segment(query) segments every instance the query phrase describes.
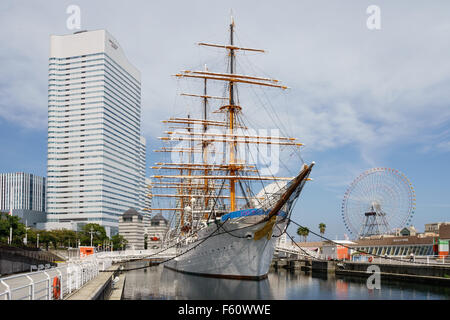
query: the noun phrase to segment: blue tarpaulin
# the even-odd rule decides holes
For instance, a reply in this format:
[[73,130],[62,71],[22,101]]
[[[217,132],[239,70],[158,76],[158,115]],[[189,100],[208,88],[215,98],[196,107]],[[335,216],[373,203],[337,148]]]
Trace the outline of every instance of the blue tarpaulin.
[[[232,219],[245,216],[265,215],[266,215],[270,212],[269,210],[265,211],[262,209],[246,209],[244,210],[235,211],[224,215],[221,217],[221,221],[225,221],[228,219]],[[277,214],[281,216],[286,216],[286,212],[281,211]]]

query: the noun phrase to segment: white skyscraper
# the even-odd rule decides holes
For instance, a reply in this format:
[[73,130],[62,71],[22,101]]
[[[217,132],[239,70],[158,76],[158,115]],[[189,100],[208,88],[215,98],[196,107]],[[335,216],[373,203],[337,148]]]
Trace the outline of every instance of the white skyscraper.
[[13,209],[27,210],[43,212],[45,211],[45,200],[46,178],[27,173],[21,172],[16,173],[8,173],[0,174],[0,211],[9,211]]
[[140,200],[140,204],[139,208],[137,208],[140,212],[142,214],[147,211],[142,210],[146,207],[146,188],[147,190],[145,178],[146,168],[146,140],[143,136],[140,139],[140,154],[139,152],[140,167],[139,172],[140,170],[140,194],[139,196]]
[[49,82],[48,153],[47,229],[57,229],[62,228],[73,229],[80,228],[79,224],[96,223],[103,225],[109,235],[117,233],[119,217],[129,208],[142,209],[142,187],[145,176],[145,139],[140,137],[141,108],[140,99],[141,92],[140,73],[127,59],[118,42],[105,29],[94,31],[83,31],[61,36],[50,36]]

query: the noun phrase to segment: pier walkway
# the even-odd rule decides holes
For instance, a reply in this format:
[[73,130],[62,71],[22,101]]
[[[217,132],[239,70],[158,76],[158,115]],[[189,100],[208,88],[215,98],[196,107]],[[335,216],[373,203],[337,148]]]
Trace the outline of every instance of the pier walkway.
[[112,289],[113,280],[119,270],[120,266],[117,264],[112,266],[106,270],[100,273],[94,278],[88,282],[80,289],[69,295],[65,300],[103,300],[108,299],[110,293]]
[[133,250],[106,252],[100,252],[88,256],[72,258],[56,267],[32,272],[19,274],[0,278],[0,300],[39,300],[78,299],[88,299],[93,298],[100,299],[105,298],[102,293],[106,287],[109,291],[111,277],[122,262],[141,260],[164,260],[175,256],[175,249],[169,249],[161,252],[160,248],[150,250]]
[[298,246],[291,243],[278,243],[275,249],[275,254],[278,255],[282,254],[282,255],[300,258],[319,258],[319,253],[316,251],[310,249],[312,248],[303,248]]

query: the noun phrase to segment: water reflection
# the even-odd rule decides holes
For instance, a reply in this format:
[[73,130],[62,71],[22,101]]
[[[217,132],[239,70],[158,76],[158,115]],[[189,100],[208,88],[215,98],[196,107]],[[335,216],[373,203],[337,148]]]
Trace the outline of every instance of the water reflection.
[[[127,272],[123,298],[134,300],[161,299],[181,299],[204,300],[214,299],[221,300],[256,300],[263,299],[267,300],[334,299],[344,300],[353,299],[450,299],[450,288],[401,282],[381,282],[381,290],[369,290],[366,285],[366,279],[342,276],[336,276],[332,273],[317,273],[293,272],[283,269],[274,270],[269,273],[268,279],[258,281],[221,279],[217,278],[209,278],[176,272],[160,266],[156,266]],[[129,263],[128,268],[139,267],[139,262]]]
[[[211,278],[185,274],[173,271],[162,266],[158,266],[145,269],[127,272],[126,277],[126,282],[124,290],[124,299],[140,300],[141,299],[182,299],[205,300],[213,299],[220,300],[227,300],[231,298],[238,300],[250,300],[273,299],[270,292],[268,279],[257,281],[246,281],[229,279]],[[127,268],[132,268],[137,266],[127,266]]]
[[161,286],[167,290],[164,295],[180,297],[186,299],[215,299],[224,300],[232,298],[237,300],[246,299],[254,300],[259,299],[271,299],[269,287],[269,283],[267,279],[259,281],[245,281],[229,279],[211,278],[185,274],[177,272],[164,268],[161,274]]

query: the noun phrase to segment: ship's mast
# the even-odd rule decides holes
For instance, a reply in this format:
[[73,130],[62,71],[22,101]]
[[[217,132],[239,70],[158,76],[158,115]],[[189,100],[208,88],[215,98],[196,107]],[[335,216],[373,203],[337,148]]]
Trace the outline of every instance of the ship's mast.
[[[234,82],[230,80],[229,85],[229,104],[228,108],[229,126],[229,134],[234,134],[235,111],[234,92]],[[234,74],[235,57],[234,48],[233,50],[234,43],[233,39],[234,27],[234,21],[231,17],[230,30],[230,75]],[[230,179],[230,208],[231,212],[236,211],[236,200],[235,179]],[[230,175],[232,176],[236,175],[235,158],[235,154],[234,152],[237,144],[233,141],[230,145]]]
[[[190,218],[189,222],[190,226],[190,231],[192,231],[193,222],[194,216],[193,217],[194,202],[191,200],[193,199],[192,194],[192,188],[190,184],[188,187],[189,202],[188,203],[190,207]],[[190,148],[189,155],[189,159],[190,163],[194,163],[194,154],[192,151],[194,148],[194,142],[190,140],[190,145],[189,150]],[[189,122],[188,126],[188,130],[187,128],[188,133],[191,133],[191,124]],[[192,176],[192,170],[190,167],[188,170],[188,176]],[[190,119],[190,115],[188,115],[188,119]]]
[[[303,144],[296,142],[296,138],[273,136],[266,136],[238,132],[238,129],[248,130],[246,126],[239,121],[238,115],[241,111],[237,94],[237,83],[283,89],[288,89],[279,80],[253,75],[240,74],[236,72],[236,53],[245,51],[256,52],[265,52],[265,50],[236,46],[234,39],[235,25],[232,17],[229,27],[229,44],[198,43],[199,45],[228,50],[229,61],[228,72],[224,73],[220,72],[209,71],[206,67],[202,70],[184,70],[174,76],[178,78],[186,78],[201,79],[204,86],[202,94],[184,93],[180,95],[201,98],[203,115],[197,118],[191,116],[171,118],[162,122],[169,125],[171,130],[165,132],[168,136],[158,138],[167,143],[182,142],[189,142],[185,145],[164,147],[154,152],[179,152],[181,157],[184,152],[188,152],[188,162],[183,161],[174,161],[166,163],[156,163],[155,170],[162,170],[179,171],[178,175],[159,173],[153,176],[153,188],[162,190],[162,192],[152,193],[153,197],[179,199],[179,203],[176,207],[150,208],[149,211],[163,211],[176,212],[180,215],[182,228],[185,220],[190,222],[192,229],[194,213],[198,223],[202,213],[204,219],[209,219],[212,215],[221,214],[238,210],[238,204],[245,200],[248,206],[248,200],[245,194],[237,196],[235,184],[239,183],[244,194],[241,181],[252,183],[266,181],[291,181],[293,177],[262,176],[256,167],[237,158],[238,154],[237,146],[248,145],[274,145],[299,147]],[[226,94],[222,96],[208,95],[208,86],[211,83],[223,82],[226,86]],[[209,119],[209,99],[221,100],[218,110],[212,112],[224,114],[223,120]],[[225,158],[224,163],[209,163],[209,155],[216,156],[222,153],[213,148],[213,143],[224,143]],[[194,162],[193,153],[202,153],[202,162]],[[217,198],[222,205],[219,209],[211,210],[211,205],[215,207]],[[191,204],[191,213],[185,212],[185,206]],[[198,198],[197,204],[194,209],[193,197]],[[218,131],[208,132],[209,128],[219,128]],[[202,130],[196,131],[196,126],[201,126]],[[224,202],[229,202],[229,207],[223,206]],[[264,196],[253,199],[264,200]],[[174,195],[171,189],[177,190]],[[225,189],[227,194],[221,194]]]
[[[204,122],[203,127],[203,134],[206,135],[207,129],[207,122],[208,118],[207,109],[208,100],[207,91],[207,80],[205,77],[204,82],[204,87],[203,108],[203,118]],[[208,176],[208,170],[206,166],[207,162],[207,146],[208,142],[204,140],[202,142],[203,164],[205,164],[204,176]],[[204,179],[204,193],[205,197],[204,202],[205,208],[209,208],[208,207],[209,200],[207,196],[209,192],[208,183],[208,179]],[[205,64],[205,72],[209,71],[208,70]],[[205,214],[204,218],[207,218],[206,213]]]

